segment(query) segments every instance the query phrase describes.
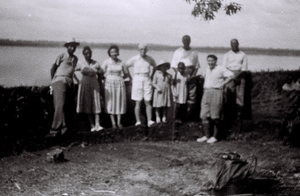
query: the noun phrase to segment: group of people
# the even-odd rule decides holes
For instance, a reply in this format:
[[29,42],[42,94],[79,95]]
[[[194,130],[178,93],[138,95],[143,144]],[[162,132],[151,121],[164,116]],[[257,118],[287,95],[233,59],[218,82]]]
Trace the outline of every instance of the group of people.
[[[135,106],[134,110],[136,121],[135,125],[138,126],[142,124],[140,113],[142,102],[144,102],[146,107],[147,126],[149,127],[156,123],[163,123],[167,122],[167,110],[174,102],[176,106],[176,115],[174,120],[178,123],[182,122],[188,112],[195,109],[195,105],[198,99],[196,91],[200,88],[198,83],[199,79],[204,78],[204,91],[201,103],[201,107],[200,118],[201,118],[205,135],[201,138],[197,139],[198,142],[214,143],[218,141],[218,133],[220,129],[220,125],[223,100],[223,87],[229,81],[234,80],[233,85],[229,86],[236,94],[236,102],[238,108],[243,107],[243,96],[241,96],[245,87],[245,83],[240,76],[241,72],[247,70],[247,59],[246,54],[239,50],[239,43],[237,39],[231,40],[231,46],[232,50],[225,54],[222,66],[217,64],[217,56],[213,54],[207,56],[208,67],[204,73],[199,73],[200,64],[198,58],[198,53],[190,47],[191,37],[185,34],[182,39],[183,46],[176,50],[173,56],[171,63],[165,60],[160,60],[157,65],[155,60],[147,54],[148,49],[147,44],[140,43],[138,47],[139,54],[131,58],[124,63],[118,57],[120,52],[118,45],[111,45],[107,51],[109,58],[100,65],[98,62],[92,59],[92,52],[91,48],[87,46],[83,48],[82,52],[84,57],[84,61],[78,63],[78,59],[74,54],[76,47],[80,44],[73,39],[65,44],[67,51],[58,56],[51,69],[51,84],[53,91],[54,107],[55,111],[50,133],[53,137],[59,134],[65,134],[68,129],[66,106],[73,88],[73,79],[78,80],[74,73],[79,70],[82,74],[82,78],[79,84],[76,109],[78,113],[87,113],[91,127],[91,131],[99,131],[103,129],[100,123],[101,104],[100,91],[103,89],[104,93],[105,112],[110,115],[111,123],[113,128],[122,128],[121,116],[126,113],[126,90],[124,79],[127,78],[132,82],[131,99],[135,101]],[[155,121],[152,120],[152,108],[155,108]],[[103,88],[101,88],[103,82]]]

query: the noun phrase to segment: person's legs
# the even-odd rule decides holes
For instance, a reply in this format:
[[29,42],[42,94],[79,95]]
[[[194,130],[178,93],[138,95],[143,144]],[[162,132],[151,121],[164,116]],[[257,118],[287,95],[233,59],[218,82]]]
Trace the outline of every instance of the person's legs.
[[155,116],[156,120],[156,123],[161,123],[160,112],[160,108],[155,108],[155,114],[156,118]]
[[115,115],[111,114],[110,115],[111,122],[112,124],[112,128],[116,128]]
[[196,119],[195,114],[195,108],[196,104],[194,103],[187,103],[186,108],[187,108],[186,110],[186,114],[188,121],[194,121]]
[[151,101],[145,101],[146,108],[146,112],[147,118],[148,126],[150,126],[154,124],[154,121],[152,121],[152,108]]
[[237,111],[238,117],[241,115],[242,109],[244,105],[244,101],[245,85],[245,80],[246,79],[242,78],[239,80],[239,84],[236,85],[236,97]]
[[223,102],[223,94],[222,90],[217,89],[213,89],[212,91],[211,89],[211,106],[210,108],[211,118],[214,125],[214,133],[212,137],[206,142],[209,143],[214,143],[218,141],[219,132],[221,128],[221,120],[220,120],[222,108]]
[[202,119],[202,130],[204,134],[204,136],[200,138],[197,139],[197,142],[204,142],[208,140],[210,137],[211,139],[211,128],[212,128],[211,126],[212,124],[210,119],[206,118]]
[[146,112],[148,125],[149,127],[155,123],[156,122],[152,121],[152,107],[151,103],[152,97],[152,83],[151,78],[146,77],[146,78],[143,79],[143,96],[146,108]]
[[176,103],[176,121],[180,123],[183,123],[181,122],[186,121],[187,117],[187,108],[186,104],[182,104]]
[[167,121],[167,107],[163,107],[162,110],[162,114],[163,112],[162,116],[163,114],[162,121],[164,123],[168,122]]
[[211,136],[211,131],[210,133],[211,128],[210,115],[210,101],[209,103],[210,98],[210,94],[209,90],[205,90],[203,96],[201,103],[201,110],[200,117],[202,121],[202,128],[204,135],[203,137],[197,139],[197,142],[204,142],[208,140]]
[[52,84],[53,90],[54,109],[55,109],[54,115],[50,132],[50,134],[56,134],[62,130],[60,129],[66,128],[65,115],[64,111],[66,99],[67,89],[67,84],[66,84],[62,82],[54,82],[56,83]]
[[219,119],[212,119],[214,125],[214,129],[213,136],[214,138],[219,139],[219,137],[221,134],[221,120]]
[[137,75],[136,74],[133,78],[131,93],[131,99],[135,101],[135,106],[134,110],[136,121],[136,126],[141,124],[141,120],[140,115],[141,105],[143,98],[143,78]]
[[141,123],[140,115],[141,101],[135,101],[135,109],[134,109],[136,121],[136,125],[140,125]]
[[181,119],[180,108],[180,104],[178,103],[173,103],[176,104],[175,107],[175,119],[176,121]]
[[93,114],[87,114],[91,129],[92,132],[95,131],[95,126],[93,116]]
[[95,127],[96,131],[99,131],[103,129],[103,128],[100,124],[100,114],[95,114]]
[[74,128],[76,111],[76,100],[75,102],[76,97],[75,90],[73,85],[69,86],[67,84],[67,91],[65,101],[64,111],[65,115],[65,122],[66,126],[62,128],[61,132],[63,136],[67,131],[70,131],[70,129]]
[[117,116],[117,125],[119,128],[123,128],[123,125],[121,123],[121,116],[119,113]]

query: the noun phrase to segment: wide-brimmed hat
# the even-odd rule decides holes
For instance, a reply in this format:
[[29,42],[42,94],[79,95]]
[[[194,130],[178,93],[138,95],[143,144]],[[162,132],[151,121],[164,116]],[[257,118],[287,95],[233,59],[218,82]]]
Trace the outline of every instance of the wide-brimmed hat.
[[67,47],[68,45],[72,45],[71,44],[76,46],[76,47],[81,44],[78,42],[76,42],[75,38],[72,38],[72,39],[65,43],[64,46]]
[[170,63],[165,60],[160,60],[158,64],[157,64],[155,68],[158,69],[162,66],[164,65],[168,65],[166,66],[170,67]]

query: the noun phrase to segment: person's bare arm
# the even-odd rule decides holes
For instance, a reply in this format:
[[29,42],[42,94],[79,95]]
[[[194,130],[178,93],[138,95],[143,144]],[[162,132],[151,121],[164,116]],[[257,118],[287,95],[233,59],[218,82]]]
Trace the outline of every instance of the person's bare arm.
[[52,80],[57,70],[58,66],[55,64],[53,64],[50,71],[51,79]]

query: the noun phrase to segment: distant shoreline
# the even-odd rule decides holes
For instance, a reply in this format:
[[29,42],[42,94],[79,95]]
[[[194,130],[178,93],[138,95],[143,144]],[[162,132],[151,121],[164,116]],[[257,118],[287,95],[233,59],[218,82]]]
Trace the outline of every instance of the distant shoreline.
[[[65,42],[55,41],[47,41],[41,40],[37,41],[23,40],[18,40],[0,39],[0,46],[16,46],[20,47],[24,46],[35,47],[62,47]],[[255,55],[290,56],[300,56],[300,50],[288,49],[277,49],[269,48],[271,49],[257,48],[253,48],[241,47],[241,50],[245,52],[246,54]],[[207,53],[224,53],[231,49],[228,47],[193,47],[196,51]],[[176,50],[179,46],[173,46],[154,44],[149,44],[150,50],[167,51],[172,51]],[[112,43],[94,43],[82,42],[81,45],[82,46],[88,45],[92,47],[97,47],[103,49],[107,49]],[[138,44],[118,44],[120,48],[125,49],[131,50],[135,50]]]

